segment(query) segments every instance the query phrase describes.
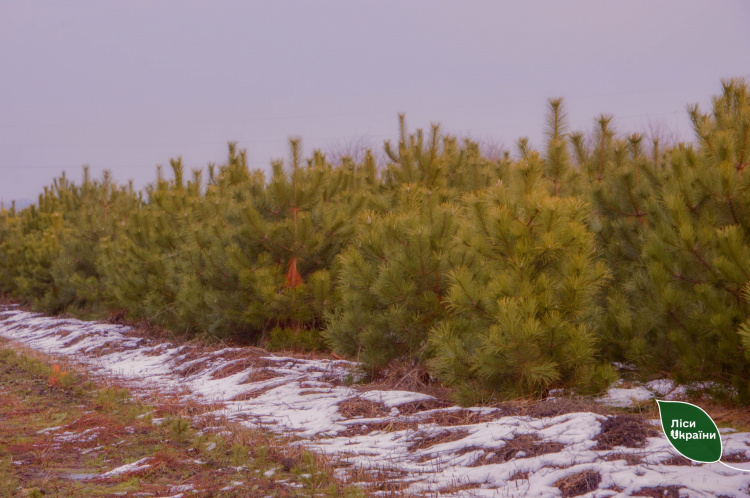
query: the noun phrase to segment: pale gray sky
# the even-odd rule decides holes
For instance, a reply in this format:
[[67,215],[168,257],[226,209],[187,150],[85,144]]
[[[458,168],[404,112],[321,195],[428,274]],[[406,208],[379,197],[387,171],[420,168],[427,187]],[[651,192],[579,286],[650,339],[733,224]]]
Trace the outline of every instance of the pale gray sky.
[[397,113],[404,112],[412,129],[440,121],[446,131],[512,146],[519,136],[528,136],[540,147],[547,97],[565,96],[573,129],[589,130],[596,114],[613,113],[622,131],[642,131],[651,123],[661,123],[690,138],[685,106],[696,101],[705,107],[720,90],[720,78],[750,75],[750,3],[746,1],[498,1],[228,1],[224,0],[74,1],[0,0],[0,199],[33,198],[62,171],[79,181],[83,164],[89,164],[97,176],[107,167],[121,183],[133,178],[138,188],[155,179],[155,167],[180,154],[189,168],[223,161],[230,140],[247,149],[251,167],[267,168],[271,158],[286,157],[288,136],[302,136],[306,153],[362,138],[376,147],[397,134]]

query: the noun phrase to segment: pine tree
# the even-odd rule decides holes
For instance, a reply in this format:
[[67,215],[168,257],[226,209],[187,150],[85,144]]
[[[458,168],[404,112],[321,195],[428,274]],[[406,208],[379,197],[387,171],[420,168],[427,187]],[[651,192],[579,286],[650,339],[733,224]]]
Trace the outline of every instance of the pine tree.
[[549,99],[549,107],[547,119],[547,128],[546,132],[547,140],[546,153],[544,159],[544,172],[543,177],[551,183],[552,192],[554,196],[567,196],[577,191],[578,176],[572,168],[570,160],[567,113],[564,107],[562,98]]
[[12,295],[16,289],[15,280],[18,273],[18,263],[17,259],[19,246],[18,241],[20,237],[19,233],[20,227],[20,217],[15,208],[15,203],[12,203],[8,210],[4,203],[0,209],[0,295]]
[[90,180],[88,168],[84,166],[84,178],[80,187],[73,185],[63,198],[65,205],[63,210],[64,228],[59,234],[59,251],[50,269],[58,293],[53,307],[64,309],[74,308],[83,311],[94,311],[104,309],[114,304],[111,290],[104,278],[105,271],[103,265],[107,264],[103,252],[107,246],[116,240],[128,212],[134,208],[138,201],[132,185],[117,187],[109,171],[104,172],[101,180]]
[[265,195],[253,202],[238,206],[231,214],[230,222],[237,227],[230,250],[232,265],[244,289],[259,295],[258,299],[243,299],[244,308],[241,312],[241,320],[258,330],[266,331],[273,327],[289,327],[295,330],[302,328],[313,329],[322,327],[323,314],[335,299],[330,274],[334,259],[353,234],[356,215],[366,199],[356,186],[357,168],[346,164],[334,169],[318,151],[306,165],[302,165],[301,142],[294,138],[290,143],[290,162],[288,170],[280,160],[272,164],[273,173]]
[[612,372],[596,360],[598,349],[597,328],[602,310],[596,297],[609,276],[605,266],[594,261],[594,240],[585,223],[589,207],[579,198],[552,196],[543,185],[544,166],[538,153],[525,149],[521,155],[527,157],[511,170],[508,181],[465,199],[469,219],[461,233],[462,248],[471,263],[448,273],[449,285],[445,301],[452,313],[432,331],[430,341],[434,356],[430,365],[440,378],[457,388],[464,401],[543,393],[553,386],[600,387],[612,378]]
[[399,114],[399,141],[396,150],[391,146],[390,141],[385,141],[385,152],[392,162],[386,172],[386,178],[388,183],[399,185],[404,184],[418,184],[428,189],[438,189],[445,186],[444,165],[444,158],[440,153],[440,133],[438,124],[432,124],[430,136],[426,145],[423,129],[419,129],[413,134],[408,134],[406,127],[405,115]]
[[176,301],[180,288],[180,276],[184,244],[185,226],[191,202],[190,197],[191,189],[184,186],[184,169],[180,158],[170,161],[174,181],[164,180],[159,167],[157,181],[146,188],[147,201],[131,211],[125,220],[125,226],[121,236],[106,248],[108,264],[104,265],[108,286],[112,289],[113,299],[118,307],[126,309],[133,318],[143,319],[162,325],[185,331],[184,324],[180,319]]
[[328,343],[335,352],[359,359],[372,374],[387,366],[390,361],[396,359],[418,361],[424,357],[427,335],[430,329],[448,314],[443,301],[447,286],[446,273],[461,261],[453,261],[451,250],[460,221],[456,206],[438,203],[439,194],[413,184],[401,186],[398,211],[381,215],[372,211],[361,214],[359,218],[360,230],[353,242],[339,257],[336,283],[342,300],[328,315],[328,327],[325,334]]
[[750,400],[749,315],[746,289],[750,280],[750,254],[747,250],[750,240],[750,179],[747,168],[750,151],[750,94],[747,83],[742,79],[723,81],[723,93],[713,100],[712,112],[704,115],[697,106],[690,106],[689,111],[698,142],[697,149],[685,145],[672,155],[671,175],[664,184],[652,231],[648,235],[643,252],[648,271],[646,277],[633,283],[644,291],[652,326],[647,335],[648,352],[641,364],[654,370],[671,371],[678,381],[712,380],[733,385],[743,402]]
[[750,254],[750,203],[747,167],[750,148],[750,92],[745,80],[728,80],[708,115],[689,107],[697,144],[664,148],[656,139],[649,154],[641,134],[617,135],[610,116],[600,115],[592,137],[569,132],[562,99],[549,100],[546,148],[540,156],[525,139],[519,142],[520,161],[482,157],[478,143],[442,134],[438,125],[410,133],[401,115],[398,144],[385,143],[387,163],[381,171],[368,150],[360,162],[344,156],[335,166],[318,150],[304,160],[299,139],[290,140],[290,161],[274,161],[269,179],[263,172],[248,170],[246,153],[230,142],[227,163],[188,175],[180,159],[171,160],[171,180],[159,176],[142,194],[116,184],[109,174],[76,185],[63,174],[41,193],[37,204],[20,211],[0,205],[0,290],[48,312],[96,312],[117,309],[188,334],[232,335],[319,347],[321,328],[332,350],[362,360],[373,374],[396,359],[428,365],[434,374],[458,388],[464,399],[482,399],[544,393],[554,387],[599,388],[613,376],[603,359],[633,362],[647,375],[668,373],[680,381],[713,380],[733,387],[740,401],[750,401]]
[[588,175],[589,181],[586,187],[593,204],[593,211],[587,223],[595,235],[598,259],[605,262],[613,277],[608,286],[605,305],[607,312],[602,332],[607,358],[623,362],[640,362],[649,346],[643,337],[650,325],[649,315],[640,305],[645,297],[633,284],[645,270],[642,254],[644,239],[648,231],[652,229],[653,214],[658,211],[657,194],[668,172],[658,167],[643,153],[643,135],[633,134],[626,139],[616,137],[609,116],[600,116],[598,120],[594,140],[596,147],[592,152],[580,145],[576,147],[577,155]]
[[439,124],[432,124],[428,138],[421,128],[410,134],[407,130],[405,117],[402,113],[399,117],[399,141],[396,148],[389,141],[385,141],[385,152],[390,161],[384,173],[384,182],[392,194],[390,201],[391,206],[396,200],[402,185],[414,184],[441,195],[440,202],[457,201],[465,192],[475,192],[498,182],[506,172],[509,164],[507,159],[491,161],[481,156],[479,144],[466,138],[459,147],[458,138],[441,133]]

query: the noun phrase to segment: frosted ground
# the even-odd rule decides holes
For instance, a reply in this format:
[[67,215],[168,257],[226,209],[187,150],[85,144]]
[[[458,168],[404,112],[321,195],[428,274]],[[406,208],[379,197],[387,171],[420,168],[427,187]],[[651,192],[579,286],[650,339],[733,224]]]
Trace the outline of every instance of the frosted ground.
[[[0,308],[0,335],[48,354],[63,355],[83,364],[96,375],[119,378],[138,394],[169,393],[223,405],[221,413],[246,425],[298,436],[299,443],[349,465],[337,470],[345,480],[357,475],[353,469],[368,469],[385,479],[402,483],[405,495],[476,496],[560,496],[562,488],[571,493],[578,484],[589,490],[584,496],[606,497],[670,491],[686,496],[746,496],[750,494],[750,474],[715,464],[695,464],[678,457],[660,430],[657,420],[640,447],[603,445],[612,417],[589,412],[576,412],[557,414],[509,415],[500,408],[448,406],[425,394],[391,390],[368,390],[346,385],[355,365],[343,360],[309,359],[277,356],[255,348],[230,348],[211,350],[139,337],[133,329],[120,325],[48,317],[7,306]],[[618,407],[658,397],[670,399],[682,392],[666,380],[631,389],[613,388],[601,401]],[[734,455],[735,466],[750,468],[750,434],[722,430],[723,456]]]

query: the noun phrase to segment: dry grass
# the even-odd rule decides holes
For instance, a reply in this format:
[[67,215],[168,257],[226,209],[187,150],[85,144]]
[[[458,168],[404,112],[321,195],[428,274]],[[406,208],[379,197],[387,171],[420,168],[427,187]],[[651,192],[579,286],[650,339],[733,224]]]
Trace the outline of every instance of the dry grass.
[[[492,405],[493,411],[486,413],[465,409],[443,410],[437,410],[419,417],[420,423],[429,423],[447,427],[491,422],[507,416],[526,416],[534,418],[548,418],[575,412],[590,412],[602,414],[610,414],[613,410],[582,399],[570,398],[563,399],[539,400],[518,400],[505,402]],[[405,408],[403,405],[398,407],[402,414],[413,414],[438,408],[444,408],[447,402],[440,400],[431,400],[424,402],[416,402]]]
[[481,413],[474,411],[463,409],[457,410],[441,410],[433,412],[419,418],[420,423],[440,425],[446,427],[484,423],[496,420],[504,416],[501,411],[489,413]]
[[2,292],[0,292],[0,305],[18,305],[19,303],[15,299],[8,295]]
[[643,448],[648,437],[659,437],[660,433],[657,428],[649,424],[643,417],[631,414],[620,414],[608,418],[602,423],[600,433],[594,438],[597,442],[596,450],[609,450],[618,446],[622,446],[630,448]]
[[516,480],[528,480],[530,475],[528,471],[517,471],[507,479],[511,481]]
[[[63,348],[69,348],[80,342],[85,339],[85,335],[81,335],[63,344]],[[66,335],[58,334],[59,336],[64,338],[68,335],[69,335],[69,331]],[[63,332],[68,332],[66,331],[60,331]]]
[[150,401],[153,407],[153,415],[160,417],[172,417],[176,416],[195,417],[212,413],[225,407],[225,403],[212,403],[204,402],[195,398],[188,398],[175,394],[168,394],[156,393],[150,397]]
[[538,400],[520,400],[501,403],[492,406],[502,409],[505,416],[528,416],[534,418],[549,418],[571,413],[584,412],[588,412],[607,415],[613,413],[612,409],[603,405],[582,398],[574,397],[558,398]]
[[351,387],[362,391],[377,390],[400,390],[417,392],[429,395],[450,405],[451,389],[436,382],[423,365],[414,365],[410,362],[394,360],[389,363],[387,368],[373,378],[366,384],[360,384]]
[[401,480],[408,475],[400,470],[390,468],[384,465],[382,468],[372,468],[366,469],[359,467],[346,468],[347,482],[360,483],[368,496],[373,495],[382,496],[387,498],[396,497],[412,497],[413,495],[406,494],[405,490],[409,485]]
[[741,407],[721,405],[711,401],[701,401],[700,405],[711,417],[719,427],[730,427],[742,432],[750,431],[750,410],[746,407]]
[[430,399],[428,400],[421,400],[402,404],[397,406],[400,413],[404,415],[410,415],[418,412],[443,408],[454,406],[453,404],[445,400],[435,399]]
[[61,329],[63,330],[60,330],[55,334],[61,338],[65,338],[66,337],[72,333],[72,332],[73,331]]
[[[311,453],[289,439],[275,436],[230,422],[215,415],[218,405],[206,405],[167,395],[151,399],[148,405],[133,398],[127,390],[111,382],[105,384],[88,380],[89,376],[81,370],[75,374],[76,385],[69,387],[50,387],[47,378],[53,359],[32,351],[33,358],[10,351],[8,341],[0,341],[0,383],[6,403],[0,404],[0,496],[22,494],[42,494],[58,496],[111,496],[122,494],[146,493],[157,496],[174,495],[171,489],[176,485],[191,484],[191,496],[296,496],[343,495],[353,491],[333,477],[334,465],[325,458]],[[145,457],[150,466],[137,472],[85,480],[69,479],[70,474],[96,475]],[[244,487],[221,491],[235,481],[244,481]],[[164,417],[160,425],[151,424],[155,416]],[[7,456],[23,465],[8,464]],[[264,474],[274,469],[273,476]]]
[[469,497],[478,496],[471,492],[475,490],[481,489],[482,485],[481,483],[465,483],[463,484],[453,484],[446,487],[440,489],[440,494],[456,494],[460,493],[462,497],[463,496]]
[[[719,428],[726,427],[730,427],[741,432],[750,432],[750,411],[747,406],[737,406],[729,402],[720,402],[700,391],[688,391],[689,396],[686,401],[696,404],[708,414],[714,421]],[[639,415],[646,419],[659,419],[660,415],[657,404],[652,401],[639,406],[638,411]]]
[[265,368],[256,368],[249,373],[247,378],[241,384],[247,384],[266,381],[276,378],[281,377],[281,375]]
[[253,367],[255,363],[251,360],[244,357],[243,359],[231,360],[227,363],[213,372],[212,371],[211,378],[216,380],[228,377],[245,371]]
[[567,476],[559,480],[554,484],[561,492],[563,498],[578,496],[591,492],[597,489],[602,479],[599,473],[593,470],[589,470]]
[[230,401],[243,401],[247,400],[254,399],[273,389],[279,386],[271,385],[273,386],[268,386],[239,394],[233,397]]
[[661,498],[679,498],[681,486],[674,485],[672,486],[645,487],[635,492],[632,496]]
[[113,341],[109,341],[97,347],[88,349],[86,351],[87,356],[100,357],[111,354],[124,351],[125,349],[122,344]]
[[407,431],[405,430],[417,431],[420,424],[415,421],[409,421],[394,420],[390,421],[371,422],[357,423],[349,423],[347,429],[339,433],[339,436],[346,437],[352,437],[369,434],[377,431],[388,432]]
[[489,464],[503,463],[512,460],[522,453],[524,458],[528,458],[551,453],[556,453],[562,450],[566,446],[561,443],[548,441],[544,441],[534,435],[518,435],[511,439],[507,440],[503,446],[488,448],[486,447],[473,449],[481,449],[487,452],[487,456],[478,458],[471,466],[476,467]]
[[744,453],[732,453],[721,456],[721,460],[724,462],[731,463],[741,463],[750,462],[750,458]]
[[0,336],[0,349],[10,350],[22,356],[40,364],[59,365],[61,370],[65,370],[75,372],[76,379],[79,383],[92,380],[87,373],[83,364],[75,361],[69,357],[61,355],[57,356],[48,355],[19,343]]
[[407,449],[411,452],[420,450],[441,444],[460,440],[466,437],[470,433],[466,430],[443,430],[436,432],[417,431],[414,435],[410,437],[410,443]]
[[662,465],[677,466],[691,466],[693,465],[692,461],[680,455],[675,456],[661,462]]
[[390,411],[385,405],[357,397],[353,397],[341,402],[338,406],[338,411],[345,419],[368,418],[379,418],[387,416]]
[[[346,430],[340,433],[341,436],[351,437],[368,434],[377,431],[391,432],[409,430],[416,431],[421,424],[430,423],[445,425],[450,424],[441,424],[441,411],[424,418],[414,419],[397,419],[387,418],[391,410],[382,404],[354,396],[342,402],[338,406],[339,413],[349,422]],[[431,401],[407,404],[406,412],[418,409],[421,403],[424,408],[428,409],[432,406],[438,406],[443,403],[432,404]],[[449,433],[459,433],[463,431],[444,431],[443,436],[437,436],[436,441]],[[457,420],[450,418],[450,414],[445,414],[445,420]],[[387,420],[369,421],[369,419],[383,419]],[[399,405],[400,412],[404,405]],[[357,422],[361,418],[363,422]]]
[[204,369],[208,367],[213,363],[213,359],[209,358],[204,358],[206,359],[194,361],[188,365],[181,366],[174,369],[173,371],[182,377],[186,377],[194,375],[198,373]]
[[[659,418],[655,403],[641,406],[642,414],[625,413],[581,398],[525,399],[496,403],[492,413],[481,413],[465,409],[440,410],[452,405],[449,389],[434,382],[424,369],[405,363],[393,362],[384,375],[367,384],[353,386],[357,391],[382,390],[408,390],[432,395],[434,399],[398,405],[399,413],[411,418],[351,424],[340,436],[354,436],[379,431],[413,431],[408,451],[417,451],[465,437],[468,431],[444,429],[432,434],[419,430],[420,424],[436,424],[446,428],[493,421],[505,416],[526,416],[534,418],[548,418],[575,412],[590,412],[608,415],[596,440],[595,450],[610,450],[617,447],[642,448],[648,438],[662,435],[659,430],[645,421],[645,417]],[[234,473],[224,462],[234,447],[248,448],[249,459],[266,461],[281,473],[291,473],[303,467],[313,467],[330,476],[334,470],[344,468],[351,482],[362,482],[372,491],[382,492],[384,496],[402,496],[406,485],[392,481],[406,476],[403,472],[392,469],[360,469],[349,466],[346,462],[334,462],[309,453],[291,439],[273,436],[219,418],[213,413],[224,405],[206,405],[177,396],[160,395],[150,399],[151,411],[149,416],[190,420],[192,434],[199,432],[218,441],[217,431],[222,433],[223,458],[212,453],[215,477],[228,480]],[[226,349],[232,342],[219,343],[201,338],[187,341],[167,330],[141,323],[126,334],[143,340],[142,344],[153,346],[168,341],[183,347],[178,357],[183,364],[193,360],[199,360],[177,371],[183,376],[192,375],[223,361],[223,366],[212,373],[213,378],[218,379],[251,369],[244,383],[259,382],[279,377],[272,369],[280,364],[267,358],[272,355],[264,350],[243,345],[241,349]],[[117,418],[109,419],[101,411],[108,412],[109,407],[92,405],[99,412],[84,415],[71,411],[76,420],[65,419],[67,430],[79,432],[99,428],[97,442],[108,444],[133,436],[146,440],[154,428],[148,425],[125,424]],[[150,448],[151,468],[140,476],[145,479],[176,479],[176,474],[201,476],[202,470],[182,459],[207,453],[201,450],[178,445],[172,447]],[[518,436],[497,448],[465,448],[462,453],[483,449],[490,458],[479,458],[473,466],[506,462],[523,452],[525,458],[561,451],[562,443],[544,442],[533,436]],[[339,413],[348,420],[387,418],[391,410],[380,403],[353,397],[339,404]],[[750,428],[750,411],[718,404],[701,403],[720,426],[727,425],[742,429]],[[602,479],[597,472],[587,471],[568,476],[555,484],[564,496],[574,496],[596,489]],[[40,398],[39,407],[27,407],[25,398],[3,391],[0,395],[0,405],[16,414],[38,414],[38,410],[49,410],[62,400]],[[44,447],[17,441],[12,448],[40,465],[48,463],[48,455],[57,450],[50,445]],[[263,493],[284,496],[290,489],[270,481],[257,488]],[[625,459],[630,466],[641,463],[640,455],[629,453],[611,453],[606,460]],[[284,356],[297,359],[331,359],[322,353],[305,354],[283,352]],[[644,489],[645,496],[670,496],[672,486]],[[49,364],[49,357],[14,344],[14,349]],[[41,473],[24,469],[19,475],[28,482],[37,482]],[[270,387],[239,395],[235,399],[253,399],[274,388]],[[476,484],[457,484],[449,489],[469,495]],[[661,463],[665,465],[693,465],[689,460],[677,456]],[[165,490],[155,483],[145,483],[141,489],[158,494]],[[750,460],[743,453],[724,457],[727,462],[746,462]],[[99,354],[117,351],[118,344],[108,343],[98,350]],[[64,454],[80,443],[66,443],[56,445]],[[62,357],[59,361],[63,369],[73,370],[77,367]],[[200,483],[203,477],[181,477],[179,482]],[[529,479],[529,472],[517,472],[509,480]],[[126,323],[124,315],[115,314],[109,323]],[[325,478],[327,483],[339,490],[344,486],[334,479]],[[82,372],[77,380],[82,383],[90,379]],[[122,485],[123,478],[110,480],[112,485]],[[41,387],[33,392],[37,395],[47,395]],[[71,332],[63,330],[58,335],[65,338]]]
[[618,452],[607,455],[604,459],[606,461],[610,461],[625,460],[629,466],[642,464],[642,460],[640,455],[633,453],[622,453]]

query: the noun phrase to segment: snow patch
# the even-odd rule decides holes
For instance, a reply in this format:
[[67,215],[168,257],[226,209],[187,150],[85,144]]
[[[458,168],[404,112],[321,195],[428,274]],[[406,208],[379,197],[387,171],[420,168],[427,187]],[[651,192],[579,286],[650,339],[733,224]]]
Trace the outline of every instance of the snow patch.
[[[10,307],[0,308],[0,334],[48,354],[65,355],[85,364],[95,374],[118,377],[136,392],[159,391],[224,404],[220,413],[249,426],[297,436],[300,444],[352,465],[377,472],[386,479],[407,484],[406,494],[417,495],[466,496],[467,490],[448,495],[440,491],[457,484],[472,486],[470,496],[543,496],[560,495],[555,482],[581,472],[592,471],[601,475],[600,487],[589,496],[604,496],[637,494],[641,488],[680,485],[680,493],[692,496],[745,496],[750,485],[750,475],[715,464],[674,465],[675,452],[664,436],[648,438],[643,448],[598,449],[596,438],[600,432],[605,416],[586,412],[547,417],[501,416],[499,409],[487,407],[448,407],[404,413],[404,404],[432,401],[431,396],[404,391],[362,391],[342,385],[342,380],[353,375],[355,364],[347,361],[303,359],[267,354],[248,362],[247,368],[235,361],[244,351],[233,347],[189,356],[190,350],[167,343],[150,345],[125,326],[47,317]],[[684,394],[684,388],[664,379],[628,389],[615,385],[601,401],[618,407],[651,400],[656,395],[667,399]],[[359,399],[379,404],[386,410],[370,418],[347,419],[340,410],[342,402]],[[750,433],[722,431],[723,454],[750,457]],[[476,416],[492,415],[482,421],[442,427],[433,422],[460,412]],[[100,475],[106,477],[148,469],[148,457]],[[546,451],[535,451],[533,446],[512,453],[505,461],[501,457],[519,436],[534,445],[545,445]],[[79,434],[59,433],[64,427],[45,429],[57,438],[96,437],[96,428]],[[237,371],[224,377],[214,378],[220,369],[237,364]],[[337,469],[337,475],[346,476],[346,469]]]
[[615,407],[629,407],[636,403],[650,400],[654,397],[654,393],[650,390],[642,386],[631,388],[610,388],[605,396],[599,398],[599,401],[604,404]]
[[666,396],[675,389],[675,384],[672,380],[668,379],[658,379],[646,383],[645,387],[653,391],[657,394],[661,396]]
[[150,460],[150,457],[146,457],[135,462],[121,466],[100,475],[100,478],[107,478],[129,473],[132,473],[147,469],[152,466],[144,462]]

